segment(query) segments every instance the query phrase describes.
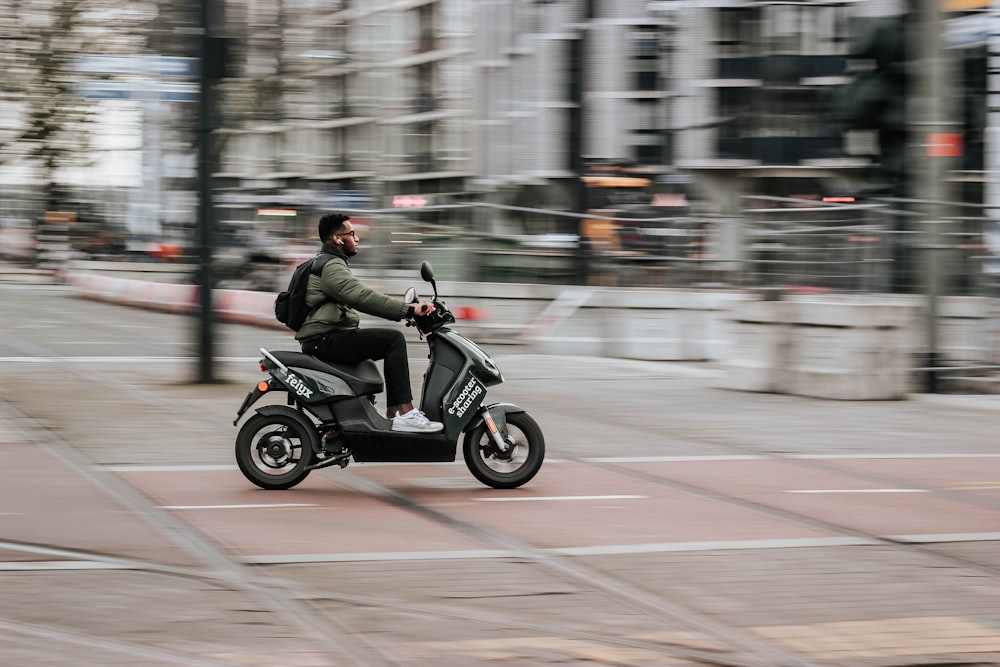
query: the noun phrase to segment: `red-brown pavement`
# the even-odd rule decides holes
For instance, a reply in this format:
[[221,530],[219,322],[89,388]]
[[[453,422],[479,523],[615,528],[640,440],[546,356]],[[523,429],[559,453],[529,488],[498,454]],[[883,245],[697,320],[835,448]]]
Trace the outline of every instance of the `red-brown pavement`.
[[[732,457],[659,457],[585,462],[550,458],[529,485],[515,491],[490,490],[474,480],[462,463],[431,465],[353,464],[346,469],[317,470],[295,490],[266,492],[251,485],[234,467],[211,465],[191,468],[133,464],[88,469],[63,450],[0,415],[0,441],[5,449],[5,480],[0,493],[0,570],[38,567],[34,578],[17,580],[34,597],[42,596],[41,628],[28,624],[9,626],[23,637],[55,625],[98,636],[135,618],[134,636],[160,637],[164,601],[176,601],[178,619],[219,618],[210,641],[194,630],[170,631],[214,647],[244,645],[241,610],[255,607],[241,593],[134,576],[125,571],[95,580],[55,573],[60,564],[81,570],[101,560],[69,549],[173,565],[206,565],[180,547],[163,523],[151,521],[149,511],[161,512],[245,563],[338,564],[377,571],[380,561],[402,560],[406,572],[422,559],[464,564],[482,555],[517,555],[517,546],[591,558],[656,558],[638,567],[654,578],[667,561],[673,577],[697,576],[707,605],[722,599],[714,581],[724,575],[725,603],[753,599],[769,586],[782,585],[801,595],[783,615],[772,609],[770,621],[747,619],[757,631],[813,657],[840,656],[829,645],[848,645],[860,657],[931,655],[946,648],[954,654],[985,655],[1000,651],[1000,635],[976,619],[988,615],[989,588],[950,585],[961,577],[945,568],[921,591],[936,590],[941,599],[924,599],[911,610],[895,609],[886,601],[877,609],[856,606],[879,594],[870,583],[895,571],[895,556],[869,560],[839,577],[845,598],[827,591],[823,576],[807,576],[811,572],[837,572],[843,556],[836,545],[857,544],[863,533],[940,541],[942,534],[990,545],[1000,527],[996,487],[1000,485],[1000,456],[841,456],[808,458]],[[769,581],[761,571],[743,557],[739,568],[715,574],[710,566],[747,547],[769,547],[761,554],[803,576]],[[267,654],[287,661],[302,640],[300,629],[286,628],[256,642],[245,654],[247,661]],[[150,604],[150,613],[93,611],[94,600],[110,594],[128,604]],[[402,497],[453,520],[445,523],[392,500]],[[109,478],[126,487],[146,504],[122,500]],[[815,594],[823,607],[843,598],[844,608],[826,611],[809,604]],[[691,551],[693,560],[657,557],[671,551]],[[444,642],[438,651],[461,654],[464,644]],[[109,582],[138,589],[132,593],[104,591]],[[118,652],[136,651],[126,631]],[[306,652],[302,664],[328,664]],[[496,638],[495,646],[509,651],[512,645]],[[62,552],[31,546],[57,544]],[[811,639],[803,645],[794,643],[804,632]],[[396,576],[393,568],[375,578]],[[701,553],[716,554],[703,563]]]
[[[9,423],[0,418],[0,443],[3,447],[4,478],[0,493],[0,562],[78,560],[71,551],[76,550],[118,557],[150,561],[166,565],[192,565],[191,556],[144,516],[117,499],[88,476],[42,445],[22,442],[8,427]],[[44,545],[58,545],[58,549],[45,549]]]
[[[996,532],[1000,527],[1000,508],[974,502],[986,482],[1000,479],[1000,458],[981,457],[949,459],[899,459],[843,458],[832,461],[756,459],[684,461],[655,460],[606,466],[551,460],[531,484],[517,491],[494,491],[475,482],[462,465],[352,465],[345,470],[317,471],[297,488],[285,491],[259,491],[234,470],[129,470],[118,474],[161,506],[215,539],[236,555],[250,561],[315,560],[427,555],[499,549],[497,544],[352,488],[352,478],[373,481],[419,504],[486,531],[518,540],[528,548],[569,550],[677,548],[685,544],[817,539],[843,537],[845,532],[807,520],[811,519],[882,537]],[[661,484],[624,474],[622,469],[631,469],[668,482]],[[698,493],[698,488],[733,497],[725,500]],[[788,516],[764,511],[754,503],[788,511]],[[889,485],[877,476],[893,475],[897,483]],[[671,479],[688,487],[670,486]]]

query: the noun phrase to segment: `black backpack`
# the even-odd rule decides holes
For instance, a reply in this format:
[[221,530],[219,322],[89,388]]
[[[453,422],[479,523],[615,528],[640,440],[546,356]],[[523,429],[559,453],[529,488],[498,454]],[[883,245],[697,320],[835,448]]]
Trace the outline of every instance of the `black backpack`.
[[275,299],[274,308],[276,319],[294,331],[298,331],[307,319],[323,302],[310,309],[306,306],[306,293],[309,275],[320,275],[325,264],[335,256],[327,254],[320,254],[300,264],[294,270],[287,289],[278,293]]

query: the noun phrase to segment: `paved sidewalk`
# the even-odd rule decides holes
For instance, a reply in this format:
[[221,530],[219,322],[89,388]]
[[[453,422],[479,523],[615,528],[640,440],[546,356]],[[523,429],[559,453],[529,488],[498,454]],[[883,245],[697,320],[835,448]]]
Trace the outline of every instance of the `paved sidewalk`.
[[[46,440],[46,426],[104,464],[169,463],[171,445],[182,451],[207,444],[191,437],[206,422],[232,414],[234,386],[180,387],[159,369],[115,369],[123,390],[138,386],[146,395],[134,418],[122,414],[122,403],[96,394],[83,404],[69,400],[81,390],[72,378],[61,388],[45,382],[46,368],[34,368],[35,381],[51,394],[52,407],[28,416],[0,402],[0,447],[5,453],[6,482],[0,488],[0,664],[306,666],[373,664],[543,664],[568,649],[581,664],[635,665],[694,664],[606,643],[616,620],[634,629],[618,641],[709,642],[658,619],[658,631],[632,612],[599,602],[577,613],[577,624],[594,638],[589,643],[521,633],[513,637],[487,625],[476,630],[477,639],[433,631],[434,642],[421,637],[422,624],[393,626],[393,654],[411,656],[400,663],[338,652],[307,623],[296,623],[267,603],[257,577],[305,595],[397,597],[417,607],[437,602],[433,591],[448,591],[454,601],[499,595],[490,607],[500,611],[503,598],[534,600],[530,585],[584,599],[594,591],[542,579],[535,583],[512,561],[483,559],[441,566],[436,562],[351,562],[267,566],[267,570],[228,571],[212,541],[194,542],[166,515],[136,512],[131,489],[112,471],[90,468],[69,449]],[[1000,575],[932,565],[932,561],[872,545],[859,563],[857,545],[701,551],[579,556],[580,563],[633,580],[632,585],[693,602],[719,621],[791,649],[818,665],[924,665],[931,655],[939,664],[1000,665]],[[549,357],[503,356],[514,386],[529,387],[530,378],[564,374],[643,382],[668,374],[676,406],[701,405],[703,413],[728,416],[713,427],[699,427],[712,438],[674,451],[724,455],[726,441],[769,444],[772,452],[809,452],[818,442],[825,453],[848,433],[860,437],[841,452],[943,453],[934,446],[953,433],[955,454],[1000,455],[993,437],[1000,422],[995,397],[917,396],[911,401],[853,404],[714,390],[711,369],[696,366]],[[946,546],[947,553],[998,571],[998,537]],[[179,400],[191,401],[193,422],[158,423],[145,442],[137,438],[152,416],[144,405],[160,402],[176,410]],[[216,428],[227,445],[216,447],[210,434],[204,464],[222,466],[231,463],[230,431]],[[542,628],[551,622],[549,598],[541,597],[536,611],[516,611]],[[6,378],[31,395],[37,391],[24,367],[7,367]],[[358,632],[379,634],[380,617],[363,614],[350,622]],[[677,431],[694,428],[696,414],[677,418]],[[123,440],[110,449],[106,441],[109,423]],[[549,424],[557,452],[561,426]],[[551,397],[557,407],[569,397]]]
[[[0,504],[0,665],[306,667],[333,665],[675,665],[698,664],[650,646],[704,648],[719,640],[708,631],[715,623],[802,655],[805,664],[849,667],[1000,664],[1000,522],[986,530],[921,546],[852,540],[793,544],[681,545],[631,553],[576,552],[562,566],[612,576],[635,589],[702,613],[702,633],[683,620],[616,601],[578,579],[554,577],[530,557],[336,561],[249,566],[234,564],[227,541],[159,506],[168,503],[129,484],[129,470],[194,462],[206,471],[232,467],[232,419],[243,392],[260,375],[249,360],[222,361],[228,383],[192,387],[183,364],[138,360],[97,362],[90,359],[57,363],[0,363],[0,447],[5,465]],[[642,474],[642,457],[727,458],[733,487],[749,483],[739,457],[775,457],[785,464],[797,457],[921,457],[967,457],[985,461],[1000,457],[1000,396],[915,395],[906,401],[852,403],[719,390],[711,366],[533,355],[514,346],[492,350],[506,375],[505,396],[541,414],[552,457],[613,458],[624,445]],[[975,486],[947,492],[976,495],[966,514],[990,516],[1000,505],[1000,481],[985,464]],[[321,477],[319,491],[330,502],[350,508],[350,494]],[[224,332],[242,350],[269,334],[235,327]],[[205,490],[194,475],[178,489],[192,504]],[[260,496],[233,473],[233,485],[250,500]],[[340,525],[335,511],[323,515],[321,529],[333,531]],[[523,626],[509,628],[495,618],[521,618]],[[552,632],[556,626],[574,628],[578,637]],[[441,483],[452,483],[453,472],[438,472]],[[898,493],[901,514],[912,500]],[[512,513],[512,520],[528,521],[531,515]],[[360,478],[367,468],[343,471]],[[107,319],[108,332],[123,324]]]

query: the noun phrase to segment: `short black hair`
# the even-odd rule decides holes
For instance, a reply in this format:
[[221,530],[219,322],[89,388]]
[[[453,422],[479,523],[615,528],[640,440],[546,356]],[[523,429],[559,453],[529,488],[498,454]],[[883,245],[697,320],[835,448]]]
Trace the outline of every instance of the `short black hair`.
[[344,228],[345,223],[350,219],[348,215],[340,213],[329,213],[322,216],[318,223],[318,235],[321,242],[325,242],[330,238],[331,234],[335,234]]

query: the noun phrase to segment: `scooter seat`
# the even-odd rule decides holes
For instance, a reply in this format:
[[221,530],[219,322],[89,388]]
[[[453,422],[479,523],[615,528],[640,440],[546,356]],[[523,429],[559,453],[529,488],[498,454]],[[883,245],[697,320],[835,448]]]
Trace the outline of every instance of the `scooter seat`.
[[282,363],[289,367],[313,370],[334,375],[344,380],[353,391],[360,395],[376,394],[382,392],[384,387],[383,379],[376,364],[370,360],[364,360],[357,364],[332,364],[324,362],[310,355],[301,352],[283,351],[272,351],[271,354]]

